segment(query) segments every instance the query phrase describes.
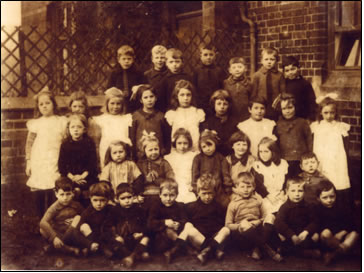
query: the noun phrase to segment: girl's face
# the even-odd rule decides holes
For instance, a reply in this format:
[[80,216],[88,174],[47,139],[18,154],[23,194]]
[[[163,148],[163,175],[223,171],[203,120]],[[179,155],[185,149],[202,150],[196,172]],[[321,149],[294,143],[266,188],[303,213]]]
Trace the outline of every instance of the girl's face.
[[115,98],[111,98],[108,102],[108,109],[110,114],[112,115],[116,115],[120,114],[120,113],[122,109],[122,100],[121,98],[113,97]]
[[147,159],[153,161],[159,158],[160,152],[159,144],[157,142],[153,141],[153,142],[148,143],[145,148],[145,152]]
[[209,156],[213,155],[216,149],[216,147],[215,143],[211,140],[207,140],[201,143],[201,149],[204,154],[208,156]]
[[324,106],[321,111],[321,114],[324,120],[326,120],[328,122],[333,122],[331,121],[335,120],[336,112],[336,106],[334,104],[330,104],[325,106]]
[[234,153],[237,158],[241,158],[248,150],[248,143],[245,141],[238,141],[233,144],[232,148],[234,151]]
[[72,138],[72,140],[77,141],[81,139],[82,139],[83,135],[86,131],[86,129],[81,120],[74,118],[70,120],[69,127],[69,132]]
[[141,97],[140,103],[141,102],[143,104],[143,108],[147,110],[151,110],[155,108],[154,107],[156,101],[156,97],[153,92],[149,91],[151,90],[148,90],[144,91]]
[[40,112],[43,116],[48,117],[54,114],[54,106],[52,101],[49,96],[44,94],[45,95],[41,95],[38,99],[38,107]]
[[221,99],[217,99],[215,102],[215,108],[216,116],[220,117],[226,115],[227,112],[229,107],[229,102],[225,100]]
[[192,99],[192,92],[190,90],[183,88],[181,88],[178,93],[177,99],[178,97],[179,106],[183,108],[187,108],[190,107]]
[[176,151],[183,154],[187,152],[190,148],[190,144],[188,140],[185,136],[182,135],[178,137],[176,141]]
[[125,160],[126,156],[126,152],[123,146],[121,145],[112,145],[111,148],[111,157],[113,161],[113,162],[117,163],[121,163]]
[[74,100],[71,105],[71,112],[73,113],[84,114],[86,109],[86,107],[83,102],[82,100]]
[[295,115],[295,106],[291,103],[286,102],[288,101],[282,101],[281,104],[282,114],[285,119],[290,119],[294,117]]
[[269,149],[267,144],[262,144],[260,145],[259,146],[259,152],[258,150],[260,158],[263,162],[268,162],[272,157],[272,153],[270,149]]

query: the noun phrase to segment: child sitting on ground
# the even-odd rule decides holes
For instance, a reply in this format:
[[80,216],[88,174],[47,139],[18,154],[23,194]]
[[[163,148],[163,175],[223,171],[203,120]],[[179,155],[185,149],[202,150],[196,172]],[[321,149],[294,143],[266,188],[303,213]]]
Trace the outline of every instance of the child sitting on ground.
[[286,191],[288,198],[286,202],[281,206],[277,214],[275,225],[277,232],[278,232],[283,243],[284,249],[286,253],[293,253],[311,258],[318,258],[321,256],[321,252],[316,248],[318,240],[317,227],[314,210],[304,201],[304,183],[301,179],[295,178],[297,179],[290,178],[286,184]]
[[318,169],[319,163],[317,158],[315,154],[311,152],[309,152],[302,155],[301,158],[300,169],[301,167],[302,171],[298,176],[305,182],[304,191],[305,191],[304,200],[309,204],[316,205],[320,203],[317,198],[316,191],[321,180],[326,180],[327,178],[323,175],[322,175]]
[[145,260],[149,259],[149,254],[147,250],[149,239],[146,235],[146,215],[139,205],[133,202],[134,197],[134,192],[131,186],[126,183],[121,183],[116,187],[115,201],[117,204],[113,214],[112,224],[114,228],[113,237],[115,241],[123,245],[121,248],[125,257],[121,262],[128,268],[132,267],[135,261],[140,259]]
[[254,176],[249,172],[243,172],[238,175],[236,182],[235,180],[234,187],[236,188],[235,192],[239,195],[231,201],[227,209],[225,225],[231,230],[232,239],[238,246],[242,247],[242,246],[246,247],[247,245],[252,248],[251,258],[258,260],[261,259],[261,249],[265,251],[273,260],[278,262],[282,261],[282,257],[269,245],[268,241],[272,238],[273,230],[273,225],[264,222],[264,215],[262,207],[262,201],[260,197],[254,194],[255,190],[255,183]]
[[76,227],[80,218],[76,216],[82,213],[83,209],[80,203],[73,200],[74,193],[73,192],[72,181],[65,177],[60,177],[55,183],[55,193],[57,201],[50,206],[47,210],[40,222],[40,234],[50,243],[45,248],[46,252],[53,248],[58,249],[66,253],[70,253],[78,256],[80,253],[79,249],[71,246],[73,245],[77,247],[83,246],[82,236],[73,236],[76,234],[71,231],[70,226]]
[[201,251],[197,256],[198,260],[204,265],[212,252],[219,261],[224,257],[224,243],[230,234],[230,230],[224,226],[224,219],[227,211],[219,204],[215,201],[216,189],[216,182],[213,176],[209,173],[204,173],[197,181],[197,191],[198,197],[197,201],[187,204],[186,207],[189,222],[193,225],[189,231],[190,236],[188,238],[191,243]]
[[273,137],[273,130],[276,124],[275,121],[268,119],[264,118],[266,111],[266,100],[261,97],[253,97],[249,102],[248,110],[250,114],[250,118],[238,124],[237,128],[246,134],[249,138],[251,142],[251,152],[254,157],[258,157],[258,145],[263,137]]
[[156,45],[152,48],[151,52],[152,68],[144,72],[144,75],[147,79],[149,84],[154,87],[162,80],[165,75],[167,71],[165,64],[166,60],[166,54],[167,50],[164,46],[160,45]]
[[172,180],[166,179],[161,183],[160,188],[159,201],[153,204],[149,214],[147,227],[154,233],[154,250],[158,252],[163,252],[165,258],[167,263],[170,263],[173,258],[184,251],[186,242],[187,236],[181,237],[181,233],[184,229],[187,222],[187,217],[182,203],[176,202],[176,200],[178,193],[178,184]]
[[224,82],[224,89],[230,93],[232,100],[232,115],[239,121],[243,121],[249,118],[248,105],[252,95],[252,85],[249,78],[246,75],[247,69],[245,60],[241,57],[232,57],[229,62],[229,71],[230,75]]
[[348,253],[353,247],[357,241],[359,237],[353,222],[353,216],[352,211],[338,207],[336,200],[336,190],[334,185],[329,180],[322,180],[319,184],[316,193],[317,193],[317,197],[320,203],[316,209],[317,216],[319,227],[320,237],[321,243],[329,249],[329,252],[325,253],[324,258],[325,265],[331,264],[337,256]]

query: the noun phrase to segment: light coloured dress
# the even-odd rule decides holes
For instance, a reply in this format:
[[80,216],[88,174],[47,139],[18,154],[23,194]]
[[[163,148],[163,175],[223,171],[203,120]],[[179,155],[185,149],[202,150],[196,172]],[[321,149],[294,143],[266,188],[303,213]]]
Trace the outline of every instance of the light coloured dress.
[[183,128],[189,131],[191,135],[193,143],[192,148],[193,151],[199,151],[198,145],[199,135],[200,137],[199,130],[199,124],[205,120],[205,115],[204,110],[191,106],[187,108],[178,107],[176,110],[170,110],[166,112],[165,117],[168,123],[172,128],[171,137],[178,128]]
[[264,176],[264,186],[267,188],[268,196],[263,199],[263,208],[264,214],[270,214],[278,211],[281,206],[286,200],[286,195],[284,194],[283,187],[285,181],[285,177],[288,172],[288,164],[286,160],[282,159],[279,165],[277,165],[273,162],[268,166],[264,165],[261,161],[256,161],[253,163],[253,167],[256,172]]
[[346,123],[337,121],[328,122],[324,120],[317,122],[313,122],[311,125],[311,130],[314,136],[313,141],[313,151],[316,155],[320,163],[320,167],[321,173],[329,179],[335,186],[337,190],[342,190],[350,188],[350,182],[348,172],[347,156],[344,147],[343,137],[347,137],[350,129],[350,125]]
[[55,182],[60,176],[58,168],[58,159],[61,145],[66,133],[67,123],[67,119],[64,117],[54,115],[47,117],[43,116],[37,119],[33,119],[27,122],[28,131],[37,135],[32,146],[31,151],[30,162],[31,174],[27,182],[27,186],[33,189],[46,190],[55,188]]
[[178,188],[179,192],[176,200],[179,202],[187,203],[191,202],[196,201],[196,197],[194,193],[189,191],[190,186],[191,188],[192,174],[192,165],[194,157],[198,153],[190,151],[183,154],[177,152],[174,148],[171,153],[165,156],[164,155],[164,159],[168,161],[172,168],[174,172],[176,180],[178,184]]
[[122,141],[130,145],[132,145],[131,141],[129,137],[129,129],[132,125],[132,118],[131,114],[119,115],[113,115],[106,113],[101,115],[93,118],[97,124],[101,129],[101,136],[99,148],[100,162],[101,168],[104,168],[104,163],[106,151],[112,141],[117,140]]
[[251,152],[253,156],[258,158],[258,145],[262,138],[267,137],[271,137],[274,141],[276,138],[273,134],[273,130],[276,124],[275,121],[268,119],[263,118],[261,121],[256,121],[251,118],[239,123],[237,126],[238,129],[246,134],[249,138],[251,142]]

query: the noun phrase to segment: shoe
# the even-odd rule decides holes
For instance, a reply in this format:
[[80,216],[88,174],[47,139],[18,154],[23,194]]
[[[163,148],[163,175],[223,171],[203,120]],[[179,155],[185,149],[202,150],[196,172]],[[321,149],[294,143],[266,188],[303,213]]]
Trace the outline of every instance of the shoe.
[[108,258],[111,258],[113,256],[113,252],[109,249],[108,248],[104,248],[103,250],[103,254]]
[[257,247],[255,247],[252,252],[251,254],[251,258],[255,260],[261,260],[262,258],[261,252],[259,248]]
[[320,250],[316,249],[304,249],[302,253],[304,257],[309,258],[315,259],[319,259],[321,257],[321,253]]
[[134,262],[134,260],[132,256],[128,256],[126,257],[122,260],[122,264],[126,266],[127,268],[131,268],[133,266]]
[[218,260],[222,260],[223,259],[225,254],[224,251],[220,250],[221,249],[216,249],[215,254],[215,255],[217,259]]
[[333,252],[329,252],[325,253],[323,258],[324,260],[324,264],[327,266],[331,265],[337,256],[337,252],[335,251]]
[[205,248],[197,255],[197,258],[200,262],[202,265],[206,264],[208,256],[212,249],[209,246]]
[[150,254],[149,253],[145,251],[145,252],[142,253],[141,256],[142,261],[148,261],[150,258]]
[[263,248],[268,255],[271,259],[277,262],[281,262],[283,259],[283,258],[279,253],[272,249],[269,245],[265,244],[263,247]]
[[89,252],[88,248],[83,248],[81,251],[83,256],[86,257],[88,256]]
[[65,245],[63,245],[62,249],[65,253],[69,254],[73,254],[75,256],[79,256],[80,254],[80,250],[77,248]]

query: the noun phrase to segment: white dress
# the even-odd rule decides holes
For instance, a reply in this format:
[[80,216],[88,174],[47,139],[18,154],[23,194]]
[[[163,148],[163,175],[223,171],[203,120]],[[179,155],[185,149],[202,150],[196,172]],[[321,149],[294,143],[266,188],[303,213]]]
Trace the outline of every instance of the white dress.
[[43,116],[37,119],[32,119],[27,122],[28,131],[36,134],[36,137],[32,146],[30,161],[31,174],[27,182],[27,186],[33,189],[38,189],[42,190],[53,189],[55,186],[55,182],[60,176],[58,168],[58,163],[60,148],[61,145],[66,133],[67,123],[67,119],[64,117],[54,115],[47,117]]
[[262,138],[267,137],[269,137],[276,141],[276,137],[273,134],[273,130],[275,125],[276,125],[275,121],[268,119],[263,118],[261,121],[256,121],[251,118],[249,118],[249,119],[239,123],[237,126],[238,129],[246,134],[249,138],[251,142],[251,151],[252,155],[258,158],[258,145]]
[[283,186],[285,181],[285,177],[288,172],[288,164],[286,160],[282,159],[279,165],[275,165],[272,161],[270,166],[266,166],[260,161],[256,161],[253,163],[253,167],[256,172],[264,176],[264,185],[267,189],[269,198],[265,197],[263,200],[263,210],[265,214],[273,213],[278,211],[280,207],[286,200],[286,196],[283,191]]
[[191,202],[196,201],[196,197],[194,193],[189,191],[189,187],[191,186],[192,176],[192,165],[194,157],[198,153],[190,151],[183,154],[179,153],[173,149],[171,153],[165,156],[164,155],[164,159],[168,161],[172,168],[174,172],[176,180],[178,184],[178,188],[179,192],[176,200],[179,202],[187,203]]
[[334,121],[330,123],[324,120],[317,122],[313,122],[311,125],[311,130],[314,136],[313,139],[313,151],[316,155],[319,161],[322,174],[328,178],[335,186],[337,190],[342,190],[350,188],[350,182],[348,172],[347,156],[344,148],[343,137],[347,137],[350,129],[350,125],[343,122]]
[[172,131],[171,138],[172,138],[175,131],[180,128],[183,128],[189,131],[191,135],[193,143],[192,148],[193,151],[198,151],[199,149],[198,145],[199,135],[199,124],[205,120],[205,114],[202,109],[198,109],[195,107],[191,106],[187,108],[178,107],[176,110],[170,110],[166,112],[165,117],[168,123],[172,127]]
[[132,118],[131,114],[119,115],[113,115],[106,113],[99,116],[93,118],[97,124],[101,129],[101,136],[99,149],[100,161],[101,168],[104,168],[104,163],[106,151],[112,141],[119,140],[124,142],[130,145],[132,145],[131,141],[129,137],[129,129],[132,125]]

